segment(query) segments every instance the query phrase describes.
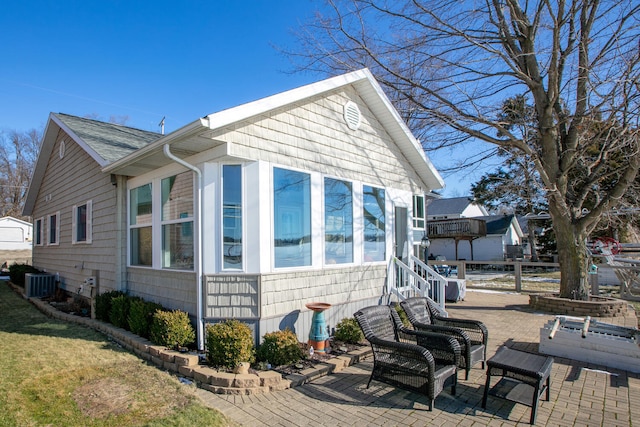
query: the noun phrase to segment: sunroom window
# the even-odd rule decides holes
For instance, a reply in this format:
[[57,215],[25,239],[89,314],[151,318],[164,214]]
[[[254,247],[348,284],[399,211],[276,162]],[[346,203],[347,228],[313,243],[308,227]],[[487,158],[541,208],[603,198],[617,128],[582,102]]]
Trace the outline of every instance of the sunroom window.
[[162,268],[194,270],[194,242],[193,225],[194,221],[193,184],[193,172],[186,172],[161,180],[162,213],[161,217],[162,227]]
[[130,261],[131,265],[142,266],[152,266],[152,185],[150,183],[130,190],[129,216],[130,220]]
[[275,267],[288,267],[307,266],[311,265],[311,180],[309,174],[280,168],[274,168],[273,173],[274,197],[274,261]]
[[228,269],[242,269],[242,235],[243,231],[242,224],[242,170],[240,165],[223,165],[222,171],[223,223],[223,268]]
[[349,263],[353,262],[353,207],[352,184],[348,182],[330,178],[324,178],[324,184],[325,220],[325,264],[336,264]]
[[385,261],[385,251],[386,247],[385,238],[385,190],[378,188],[364,185],[363,188],[363,206],[364,228],[364,262]]

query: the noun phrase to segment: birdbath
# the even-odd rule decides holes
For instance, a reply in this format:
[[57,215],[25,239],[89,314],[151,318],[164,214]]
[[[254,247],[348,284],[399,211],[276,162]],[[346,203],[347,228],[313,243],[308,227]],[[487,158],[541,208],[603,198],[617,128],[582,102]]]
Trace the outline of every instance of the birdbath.
[[332,304],[315,302],[305,304],[306,307],[314,312],[312,318],[312,322],[310,331],[308,344],[313,347],[315,352],[325,353],[325,344],[329,337],[327,330],[324,313],[325,310],[332,306],[330,305]]

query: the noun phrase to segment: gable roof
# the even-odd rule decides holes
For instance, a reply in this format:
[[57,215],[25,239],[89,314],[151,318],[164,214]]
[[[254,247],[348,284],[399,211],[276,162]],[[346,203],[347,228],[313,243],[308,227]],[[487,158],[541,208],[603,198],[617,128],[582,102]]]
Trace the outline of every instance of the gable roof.
[[89,154],[100,166],[103,172],[132,176],[136,176],[172,163],[163,152],[164,145],[169,145],[173,154],[183,159],[209,149],[215,141],[206,135],[216,130],[266,113],[293,104],[351,85],[394,141],[411,166],[430,190],[444,188],[444,181],[435,168],[376,80],[368,69],[364,69],[327,79],[209,115],[199,119],[167,135],[127,127],[63,114],[50,113],[41,149],[32,178],[23,212],[26,216],[31,214],[54,145],[59,131],[63,130]]
[[7,222],[7,223],[14,222],[27,227],[32,227],[32,224],[28,222],[9,216],[4,217],[0,218],[0,223]]
[[474,199],[470,197],[457,197],[455,198],[444,198],[431,200],[427,207],[427,213],[429,216],[436,215],[447,215],[462,214],[467,207],[474,202]]
[[133,176],[138,175],[172,162],[165,157],[162,151],[165,144],[171,145],[171,151],[179,157],[184,158],[209,148],[212,142],[205,134],[285,106],[291,105],[335,90],[351,84],[400,149],[407,160],[430,190],[444,188],[444,181],[425,154],[422,148],[369,70],[363,69],[327,79],[205,116],[167,135],[131,154],[105,167],[103,171]]
[[39,189],[45,174],[47,165],[60,130],[64,131],[70,137],[102,168],[139,149],[162,136],[161,134],[137,129],[121,125],[59,113],[50,113],[37,161],[31,179],[23,211],[23,215],[31,215]]

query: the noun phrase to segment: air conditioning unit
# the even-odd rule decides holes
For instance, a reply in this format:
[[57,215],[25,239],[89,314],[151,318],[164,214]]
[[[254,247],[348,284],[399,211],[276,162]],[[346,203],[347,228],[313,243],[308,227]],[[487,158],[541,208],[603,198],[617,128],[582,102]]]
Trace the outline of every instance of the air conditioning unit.
[[55,275],[49,274],[43,274],[25,273],[25,289],[26,297],[43,297],[52,295],[55,291]]

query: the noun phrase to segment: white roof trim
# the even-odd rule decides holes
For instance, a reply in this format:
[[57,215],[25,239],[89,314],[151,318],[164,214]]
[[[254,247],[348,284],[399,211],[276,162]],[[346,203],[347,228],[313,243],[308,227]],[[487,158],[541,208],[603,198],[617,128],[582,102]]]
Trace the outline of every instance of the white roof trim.
[[189,124],[132,153],[128,156],[103,168],[103,172],[110,172],[133,163],[154,151],[161,150],[163,146],[184,137],[196,134],[200,131],[206,129],[215,130],[318,95],[348,85],[352,84],[377,118],[388,128],[391,136],[396,142],[408,161],[428,187],[425,191],[444,188],[444,181],[424,152],[424,151],[374,77],[368,69],[362,69],[353,72],[337,76],[224,110],[208,115]]

